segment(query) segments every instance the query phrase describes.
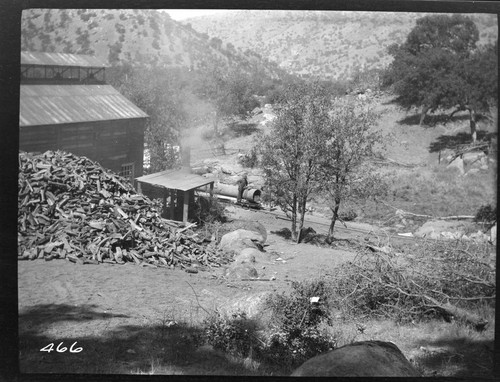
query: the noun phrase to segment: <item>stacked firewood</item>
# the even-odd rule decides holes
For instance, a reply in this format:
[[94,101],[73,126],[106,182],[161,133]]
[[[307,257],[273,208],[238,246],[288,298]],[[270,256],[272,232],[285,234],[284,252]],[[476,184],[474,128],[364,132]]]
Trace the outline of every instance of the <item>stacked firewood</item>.
[[95,264],[104,263],[121,264],[132,262],[144,266],[174,267],[178,266],[190,271],[219,266],[228,260],[218,257],[214,248],[205,240],[186,228],[180,228],[160,216],[160,205],[135,191],[128,181],[87,158],[60,151],[48,151],[43,154],[37,155],[21,152],[19,158],[18,203],[18,259],[64,259],[81,264]]

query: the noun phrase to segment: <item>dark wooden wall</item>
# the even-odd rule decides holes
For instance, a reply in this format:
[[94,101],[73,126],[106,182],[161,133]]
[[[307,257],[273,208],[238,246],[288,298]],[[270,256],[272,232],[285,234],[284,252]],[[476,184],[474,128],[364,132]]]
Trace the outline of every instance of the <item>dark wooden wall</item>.
[[20,127],[20,150],[31,152],[43,152],[49,150],[62,150],[81,156],[85,156],[99,163],[104,167],[119,173],[123,164],[135,163],[135,170],[134,177],[143,176],[143,159],[145,119],[129,119],[127,120],[118,120],[65,124],[57,125]]

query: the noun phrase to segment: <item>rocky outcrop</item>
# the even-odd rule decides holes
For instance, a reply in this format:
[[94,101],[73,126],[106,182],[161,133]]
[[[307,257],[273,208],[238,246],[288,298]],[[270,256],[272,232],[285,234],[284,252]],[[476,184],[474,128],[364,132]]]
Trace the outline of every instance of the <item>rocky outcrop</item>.
[[398,347],[394,344],[390,342],[374,341],[365,341],[347,345],[317,356],[307,361],[293,372],[292,376],[342,377],[417,377],[421,375],[405,357]]

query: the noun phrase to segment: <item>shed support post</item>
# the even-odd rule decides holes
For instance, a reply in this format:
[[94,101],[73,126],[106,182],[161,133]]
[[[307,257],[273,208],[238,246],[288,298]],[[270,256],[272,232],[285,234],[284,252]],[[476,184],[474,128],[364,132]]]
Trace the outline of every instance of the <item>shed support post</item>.
[[141,182],[137,182],[137,190],[139,194],[142,194],[142,188],[141,184],[142,184]]
[[189,191],[184,191],[184,196],[183,215],[183,222],[187,223],[188,219],[189,201]]
[[170,191],[170,214],[169,219],[175,220],[175,202],[176,198],[175,191],[176,190],[172,189]]
[[214,186],[214,182],[210,183],[210,197],[213,197]]
[[162,214],[163,216],[167,216],[167,203],[168,189],[163,189],[163,201]]

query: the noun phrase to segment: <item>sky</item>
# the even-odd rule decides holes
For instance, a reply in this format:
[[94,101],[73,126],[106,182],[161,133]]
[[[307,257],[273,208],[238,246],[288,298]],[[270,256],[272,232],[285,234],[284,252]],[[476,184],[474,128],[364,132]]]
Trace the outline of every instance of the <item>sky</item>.
[[211,15],[219,13],[227,12],[228,10],[201,9],[200,9],[165,9],[165,12],[169,14],[172,19],[177,21],[182,20],[189,18],[207,15]]

